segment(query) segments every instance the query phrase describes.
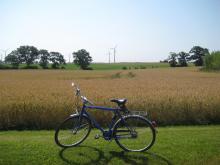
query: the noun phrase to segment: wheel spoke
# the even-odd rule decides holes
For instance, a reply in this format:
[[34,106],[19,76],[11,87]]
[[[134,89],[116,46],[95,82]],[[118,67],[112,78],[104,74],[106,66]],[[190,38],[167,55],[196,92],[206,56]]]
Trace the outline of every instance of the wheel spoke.
[[83,141],[85,140],[85,139],[88,135],[91,129],[91,126],[89,121],[86,117],[82,117],[79,123],[79,116],[73,116],[75,117],[71,117],[63,122],[60,126],[55,135],[55,140],[57,144],[63,147],[66,147],[75,146],[79,144]]
[[115,139],[118,145],[125,150],[130,151],[142,151],[148,149],[153,145],[155,138],[155,133],[154,129],[148,120],[142,117],[138,116],[127,116],[123,121],[117,122],[114,132]]

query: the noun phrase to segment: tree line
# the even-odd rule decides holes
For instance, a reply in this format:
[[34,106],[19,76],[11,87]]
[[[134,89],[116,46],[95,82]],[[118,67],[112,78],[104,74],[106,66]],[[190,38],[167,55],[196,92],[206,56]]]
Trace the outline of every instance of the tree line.
[[[65,68],[66,62],[63,55],[61,53],[52,51],[52,53],[45,49],[40,49],[39,51],[36,47],[32,46],[20,46],[20,47],[15,50],[14,50],[5,57],[5,59],[4,63],[7,64],[11,64],[12,67],[5,65],[0,61],[0,69],[18,69],[20,64],[26,64],[25,69],[34,69],[38,68],[38,66],[34,66],[31,64],[38,64],[44,69],[48,69],[51,64],[51,68],[56,69],[61,68]],[[193,62],[196,66],[201,66],[206,65],[205,60],[203,59],[207,59],[207,61],[213,61],[211,62],[213,63],[209,64],[209,68],[212,66],[218,66],[219,52],[215,56],[211,54],[211,57],[204,58],[206,57],[204,56],[210,55],[209,51],[207,48],[203,48],[200,46],[195,46],[188,52],[183,52],[183,51],[178,53],[172,52],[170,52],[168,59],[160,62],[167,62],[169,63],[171,67],[187,67],[189,62]],[[73,57],[74,61],[73,59],[74,64],[78,65],[81,69],[85,70],[89,70],[93,69],[89,66],[92,61],[92,58],[89,53],[84,49],[82,49],[72,53]],[[217,65],[216,63],[215,61],[217,61]]]
[[[14,50],[5,57],[5,59],[4,64],[9,64],[13,67],[3,66],[2,64],[0,65],[2,69],[6,69],[10,68],[14,69],[18,69],[20,64],[26,64],[25,69],[35,69],[39,67],[35,66],[32,66],[32,64],[38,64],[44,69],[49,69],[49,64],[51,64],[51,68],[56,69],[63,68],[61,69],[66,68],[62,65],[66,65],[66,62],[63,55],[61,53],[53,51],[49,52],[49,51],[45,49],[40,49],[39,51],[36,47],[32,46],[20,46],[20,47],[15,50]],[[82,69],[92,69],[88,67],[92,61],[92,57],[89,54],[85,49],[81,49],[76,52],[73,52],[74,63],[80,67]]]
[[203,66],[204,64],[204,57],[207,55],[209,55],[209,50],[207,48],[203,48],[200,46],[195,46],[188,52],[183,52],[183,51],[178,53],[172,52],[170,52],[169,58],[165,60],[162,62],[167,62],[169,63],[171,67],[184,67],[188,66],[188,62],[192,62],[196,65],[194,66]]

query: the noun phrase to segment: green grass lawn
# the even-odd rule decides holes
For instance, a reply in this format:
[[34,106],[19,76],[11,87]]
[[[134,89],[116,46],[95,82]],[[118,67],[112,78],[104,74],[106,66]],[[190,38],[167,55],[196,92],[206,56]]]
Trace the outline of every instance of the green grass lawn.
[[[121,62],[117,63],[110,63],[112,64],[106,63],[92,63],[88,66],[94,70],[117,70],[134,69],[142,69],[159,68],[166,68],[170,67],[169,63],[151,62]],[[68,63],[65,65],[61,65],[60,67],[64,66],[63,67],[68,70],[78,70],[81,68],[76,65],[72,63]],[[25,66],[26,68],[26,64],[20,64],[19,67],[19,69],[24,69]],[[38,69],[42,69],[41,65],[35,64],[30,65],[33,66],[38,67]],[[190,67],[195,66],[191,63],[189,63],[188,66]],[[4,64],[4,66],[12,67],[11,66],[10,64]],[[50,64],[48,66],[51,70],[51,64]]]
[[[143,63],[139,62],[137,63],[133,62],[127,63],[124,62],[120,63],[114,63],[116,64],[112,63],[111,64],[105,63],[93,63],[89,66],[95,70],[122,70],[124,66],[125,67],[127,68],[125,69],[141,69],[156,68],[160,68],[169,67],[169,64],[167,63],[161,63],[157,62],[159,63],[153,62],[155,63],[147,62]],[[68,64],[64,67],[67,69],[80,69],[74,64]]]
[[122,149],[118,147],[114,141],[109,142],[102,139],[95,140],[94,137],[98,130],[93,130],[87,139],[78,147],[70,148],[63,150],[54,144],[54,131],[4,131],[0,132],[0,164],[2,165],[15,164],[13,165],[37,164],[35,165],[44,164],[88,164],[143,164],[190,164],[188,165],[196,164],[220,164],[220,126],[192,126],[184,127],[170,127],[158,128],[157,140],[154,146],[149,151],[141,153],[127,152],[122,151]]
[[[106,63],[91,63],[91,65],[89,67],[93,68],[93,70],[114,70],[131,69],[141,69],[158,68],[165,68],[169,67],[169,65],[168,63],[150,62],[123,62],[119,63],[110,63],[112,64]],[[80,69],[77,65],[70,63],[65,64],[67,65],[61,65],[65,67],[65,69],[72,70],[76,70]],[[41,65],[40,67],[38,64],[34,64],[30,66],[35,66],[39,68],[37,69],[41,69]],[[21,64],[20,66],[19,64],[19,68],[23,68],[27,65],[25,64]],[[6,64],[8,65],[5,65],[10,67],[12,65]],[[49,64],[49,68],[51,68],[51,64]]]

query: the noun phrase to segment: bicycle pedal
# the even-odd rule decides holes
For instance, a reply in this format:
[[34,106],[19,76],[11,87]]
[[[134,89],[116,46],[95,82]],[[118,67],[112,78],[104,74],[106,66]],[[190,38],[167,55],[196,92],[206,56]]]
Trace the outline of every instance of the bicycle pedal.
[[97,139],[101,138],[100,137],[99,133],[98,135],[97,133],[94,138]]

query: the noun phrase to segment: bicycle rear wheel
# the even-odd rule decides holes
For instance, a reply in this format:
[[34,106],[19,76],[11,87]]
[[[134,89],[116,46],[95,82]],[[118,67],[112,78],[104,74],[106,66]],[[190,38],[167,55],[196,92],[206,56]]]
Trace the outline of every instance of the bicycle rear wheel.
[[117,144],[123,149],[126,151],[144,151],[149,149],[154,144],[156,136],[155,130],[150,122],[145,118],[141,116],[135,115],[131,115],[118,120],[115,125],[113,131],[113,135]]
[[55,140],[56,144],[62,147],[71,147],[76,146],[83,142],[88,136],[91,130],[91,124],[90,120],[87,117],[83,116],[75,115],[68,118],[62,123],[60,125],[57,129],[55,133]]

